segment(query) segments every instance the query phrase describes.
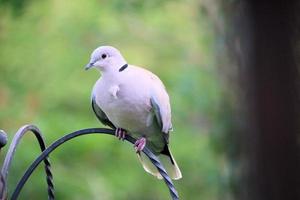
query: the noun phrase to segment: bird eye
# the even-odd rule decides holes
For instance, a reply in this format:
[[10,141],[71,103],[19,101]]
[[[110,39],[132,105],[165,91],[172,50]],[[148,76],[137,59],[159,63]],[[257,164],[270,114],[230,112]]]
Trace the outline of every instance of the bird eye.
[[104,59],[108,56],[105,54],[103,54],[101,55],[102,59]]

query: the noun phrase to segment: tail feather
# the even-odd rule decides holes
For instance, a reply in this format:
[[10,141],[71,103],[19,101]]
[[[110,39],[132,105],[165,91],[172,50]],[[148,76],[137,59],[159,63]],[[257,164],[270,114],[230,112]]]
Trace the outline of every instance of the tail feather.
[[[169,149],[167,145],[166,145],[165,149],[162,152],[158,157],[159,157],[159,159],[166,170],[171,179],[177,180],[183,177],[180,170],[176,162]],[[137,153],[138,158],[142,165],[145,171],[151,174],[159,179],[162,179],[162,177],[158,171],[157,169],[145,155],[144,153]]]
[[145,155],[144,153],[137,153],[138,158],[142,165],[145,171],[151,174],[159,179],[162,179],[162,177],[160,173],[159,173],[157,169]]

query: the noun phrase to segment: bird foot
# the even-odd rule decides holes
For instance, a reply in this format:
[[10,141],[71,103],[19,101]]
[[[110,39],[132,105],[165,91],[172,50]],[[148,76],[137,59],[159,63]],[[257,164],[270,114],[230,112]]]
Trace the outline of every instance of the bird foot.
[[120,128],[116,128],[115,132],[115,136],[120,140],[124,141],[125,137],[127,133],[128,132],[124,129]]
[[135,142],[134,147],[137,153],[143,150],[146,144],[146,138],[143,137],[139,139]]

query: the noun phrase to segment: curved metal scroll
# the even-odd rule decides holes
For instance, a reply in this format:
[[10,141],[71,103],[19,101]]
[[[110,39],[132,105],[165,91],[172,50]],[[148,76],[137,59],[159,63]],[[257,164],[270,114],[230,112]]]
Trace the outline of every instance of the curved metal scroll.
[[[21,190],[28,179],[37,166],[53,151],[58,147],[64,143],[74,138],[82,135],[95,134],[105,134],[114,135],[115,131],[111,129],[99,128],[92,128],[88,129],[85,129],[76,131],[66,135],[52,143],[49,147],[45,149],[42,153],[31,165],[26,171],[25,173],[19,182],[15,190],[12,195],[11,200],[16,200]],[[164,179],[165,182],[169,189],[170,193],[171,196],[173,200],[177,200],[179,199],[178,194],[170,178],[167,174],[164,168],[161,164],[156,156],[146,147],[142,151],[148,156],[151,161],[157,168]],[[135,139],[128,135],[126,135],[125,140],[126,140],[132,143],[135,143]]]
[[[38,141],[41,151],[45,151],[46,147],[43,137],[40,130],[35,126],[33,125],[23,125],[25,126],[21,127],[15,135],[9,148],[4,161],[1,172],[3,181],[4,183],[7,183],[7,178],[12,159],[13,159],[17,146],[22,138],[27,132],[31,131],[35,136]],[[47,178],[46,181],[47,181],[48,189],[48,198],[49,200],[53,200],[54,198],[54,192],[53,177],[50,169],[51,167],[48,157],[49,156],[45,156],[42,160],[44,160],[45,166],[45,170]],[[7,194],[6,184],[3,187],[1,199],[5,197],[2,196]]]

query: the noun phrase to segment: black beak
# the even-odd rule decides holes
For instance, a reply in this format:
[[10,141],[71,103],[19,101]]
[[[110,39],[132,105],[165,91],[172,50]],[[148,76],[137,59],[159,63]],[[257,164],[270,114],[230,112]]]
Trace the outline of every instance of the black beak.
[[87,70],[94,66],[94,63],[90,63],[86,65],[84,69]]

